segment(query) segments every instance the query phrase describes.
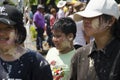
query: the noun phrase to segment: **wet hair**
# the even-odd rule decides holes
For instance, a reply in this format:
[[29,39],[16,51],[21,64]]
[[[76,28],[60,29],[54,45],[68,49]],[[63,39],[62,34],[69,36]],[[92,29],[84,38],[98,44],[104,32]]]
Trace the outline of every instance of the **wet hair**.
[[57,20],[53,26],[52,30],[57,30],[61,31],[66,35],[70,33],[72,33],[74,35],[74,39],[76,35],[76,24],[71,18],[67,17],[63,18],[58,19],[58,22]]
[[114,22],[116,23],[114,23],[112,28],[111,29],[112,34],[117,38],[120,39],[120,16],[119,19]]
[[21,44],[25,41],[27,32],[26,33],[26,28],[24,27],[24,23],[20,23],[22,24],[18,24],[14,25],[14,26],[16,33],[16,38],[15,43],[17,44]]
[[[120,39],[120,16],[118,20],[116,19],[114,23],[111,28],[111,34],[116,38]],[[112,16],[104,14],[103,13],[102,18],[106,21],[112,19]]]
[[4,0],[3,3],[3,5],[9,4],[9,1],[8,0]]

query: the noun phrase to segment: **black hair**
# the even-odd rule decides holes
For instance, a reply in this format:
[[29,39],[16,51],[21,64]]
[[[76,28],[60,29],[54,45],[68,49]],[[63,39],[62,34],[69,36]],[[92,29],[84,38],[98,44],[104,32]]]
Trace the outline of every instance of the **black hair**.
[[[120,16],[118,20],[117,18],[111,28],[111,32],[112,36],[113,36],[118,39],[120,39]],[[112,16],[104,14],[101,16],[103,17],[105,21],[112,19]]]
[[3,5],[9,4],[9,1],[8,0],[4,0],[3,3]]
[[26,31],[26,27],[25,29],[24,25],[20,24],[18,24],[14,25],[14,26],[16,33],[16,39],[15,43],[17,44],[21,44],[25,41],[27,32]]
[[117,38],[120,39],[120,16],[118,20],[116,18],[114,25],[113,23],[113,27],[111,29],[112,34]]
[[76,28],[76,24],[71,18],[67,17],[63,18],[58,19],[58,22],[57,20],[53,26],[52,30],[59,30],[63,32],[63,33],[67,35],[67,34],[72,33],[74,35],[74,39],[76,35],[76,30],[77,32]]

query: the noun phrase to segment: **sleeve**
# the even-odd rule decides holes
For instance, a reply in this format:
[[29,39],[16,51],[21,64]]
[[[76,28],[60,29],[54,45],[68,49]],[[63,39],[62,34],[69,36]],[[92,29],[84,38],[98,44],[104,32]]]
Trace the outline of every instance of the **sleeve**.
[[36,12],[33,16],[33,21],[35,25],[35,27],[38,27],[37,21],[38,19],[37,14]]
[[76,51],[75,55],[72,57],[71,62],[70,71],[70,75],[69,80],[77,80],[77,70],[78,72],[77,68],[78,56],[78,52]]
[[53,80],[52,74],[49,63],[44,59],[45,58],[41,56],[43,55],[37,54],[36,57],[38,58],[34,61],[33,70],[32,75],[33,73],[32,77],[33,75],[32,80]]

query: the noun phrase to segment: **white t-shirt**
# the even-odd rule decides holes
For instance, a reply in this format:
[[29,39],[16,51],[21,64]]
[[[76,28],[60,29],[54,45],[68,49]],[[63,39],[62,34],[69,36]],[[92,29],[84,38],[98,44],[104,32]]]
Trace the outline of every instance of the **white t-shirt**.
[[76,22],[77,32],[76,31],[76,36],[73,42],[74,45],[77,45],[75,44],[83,46],[86,45],[86,41],[84,37],[83,26],[83,21],[78,21],[80,22]]
[[59,78],[59,80],[67,80],[68,77],[70,72],[70,67],[71,59],[73,56],[75,52],[75,50],[73,50],[65,54],[60,54],[58,50],[54,47],[55,48],[51,48],[48,52],[46,56],[46,60],[48,61],[51,66],[51,68],[53,76]]
[[63,10],[62,9],[59,9],[58,13],[57,11],[57,15],[58,19],[65,17],[65,14]]

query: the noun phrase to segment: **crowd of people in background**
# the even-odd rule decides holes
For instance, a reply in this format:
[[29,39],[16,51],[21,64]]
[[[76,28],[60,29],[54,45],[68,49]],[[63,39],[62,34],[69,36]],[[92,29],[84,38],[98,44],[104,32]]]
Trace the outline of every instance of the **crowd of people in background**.
[[[38,4],[34,13],[29,5],[24,8],[24,13],[22,13],[17,9],[11,5],[5,0],[0,7],[0,26],[1,24],[0,31],[0,71],[0,80],[7,79],[11,79],[34,80],[120,80],[120,61],[119,63],[120,57],[120,4],[118,4],[113,0],[86,0],[80,1],[68,2],[64,0],[59,0],[57,4],[57,8],[53,7],[51,4],[46,12],[44,4]],[[35,35],[33,41],[35,41],[35,45],[36,51],[27,48],[24,44],[24,42],[28,35],[32,36]],[[34,30],[31,34],[31,26]]]
[[[46,43],[47,41],[48,45],[46,46],[49,46],[46,52],[45,53],[45,58],[48,62],[50,65],[52,71],[53,79],[56,80],[89,80],[99,80],[107,80],[112,79],[110,80],[115,80],[113,75],[109,75],[108,73],[112,74],[112,72],[102,73],[103,72],[99,73],[101,69],[108,70],[109,68],[108,69],[104,68],[98,68],[101,67],[97,62],[96,58],[92,57],[92,52],[91,53],[91,55],[89,55],[89,52],[92,50],[87,50],[89,49],[88,47],[91,49],[92,44],[97,45],[99,48],[99,41],[98,43],[100,37],[101,36],[96,33],[94,35],[87,30],[85,26],[89,26],[89,17],[91,22],[92,18],[96,17],[95,18],[101,15],[96,16],[94,12],[92,15],[95,15],[95,16],[90,17],[86,16],[80,16],[80,13],[78,12],[86,11],[86,7],[89,8],[88,12],[87,12],[83,14],[90,15],[89,10],[91,9],[98,8],[96,7],[91,7],[93,4],[96,1],[95,6],[97,6],[97,1],[91,0],[91,2],[83,2],[79,1],[73,2],[68,2],[61,0],[60,0],[57,5],[56,5],[58,9],[54,8],[55,7],[50,7],[48,11],[41,14],[44,16],[45,23],[44,21],[44,30],[43,34],[47,35]],[[98,1],[101,3],[100,7],[103,4],[114,4],[114,2],[105,0],[103,1]],[[89,69],[89,66],[93,66],[92,62],[93,62],[97,63],[94,65],[96,69],[95,70],[99,70],[94,73],[94,71],[93,67]],[[104,21],[104,18],[106,22],[108,20],[104,15],[105,12],[101,13],[104,16],[99,19],[103,21]],[[35,45],[44,44],[43,41],[46,39],[43,39],[41,43],[38,43]],[[99,24],[93,21],[92,26]],[[96,55],[100,51],[95,48],[96,50]],[[118,75],[116,75],[116,80],[120,80],[119,79]],[[108,75],[105,78],[103,75],[102,74]],[[33,18],[33,23],[36,24],[34,19]],[[82,69],[86,71],[86,73],[83,72]],[[75,31],[72,27],[76,28],[76,30]],[[44,52],[43,46],[41,46],[41,47]],[[119,4],[116,6],[120,8]],[[109,14],[113,16],[114,16],[114,12],[113,14]],[[71,30],[76,32],[68,32],[71,31]],[[105,27],[108,25],[102,25]],[[118,33],[116,32],[112,32],[116,34]],[[90,56],[90,57],[87,58],[87,56]],[[111,6],[110,9],[111,10],[112,10]],[[102,61],[101,59],[101,63],[102,65]],[[39,51],[38,47],[37,50]],[[115,52],[118,53],[119,55],[119,52]],[[113,63],[110,64],[114,64],[114,61]],[[105,66],[109,66],[109,63],[108,65]],[[35,16],[35,15],[36,14],[32,15]],[[102,24],[101,21],[100,24]],[[101,30],[104,31],[104,29]],[[108,44],[107,41],[106,44]],[[88,43],[88,46],[85,46],[87,45]],[[85,70],[86,68],[87,70],[87,71]],[[76,71],[79,70],[79,72]],[[91,75],[89,74],[90,72],[91,74]],[[90,6],[87,5],[89,4]],[[102,31],[101,34],[102,36]],[[96,66],[98,65],[99,67]],[[113,73],[114,74],[117,72]],[[73,23],[72,21],[73,19]],[[85,61],[84,59],[85,57]],[[80,66],[81,64],[81,68]]]
[[[45,42],[47,42],[47,46],[49,46],[49,48],[48,49],[55,46],[54,45],[54,44],[52,40],[52,35],[53,37],[51,30],[53,26],[53,25],[55,22],[56,21],[61,18],[68,17],[72,17],[70,18],[74,19],[73,16],[74,13],[80,11],[84,10],[86,5],[86,2],[82,2],[78,1],[74,2],[69,2],[60,0],[56,6],[57,6],[57,8],[50,6],[49,10],[45,11],[44,6],[45,5],[39,4],[37,7],[37,11],[33,13],[31,13],[31,7],[28,7],[28,5],[25,9],[25,21],[29,21],[25,23],[27,24],[27,23],[31,24],[29,25],[34,24],[35,29],[38,34],[37,33],[36,40],[36,49],[41,52],[45,52],[43,51],[47,52],[43,49],[44,43]],[[84,35],[81,34],[84,34],[84,28],[82,28],[82,24],[81,23],[81,28],[80,32],[78,29],[76,35],[77,35],[77,36],[74,41],[74,45],[76,46],[76,50],[78,46],[79,47],[80,47],[90,42],[90,41],[91,40],[86,38],[89,38]],[[44,19],[44,23],[43,21],[42,25],[39,23],[41,22],[41,20],[41,18],[37,19],[38,17],[37,16],[36,20],[35,19],[36,12],[40,14],[42,14],[42,15]],[[42,33],[40,33],[41,31],[39,30],[38,29],[38,25],[37,27],[38,23],[40,27],[41,26],[43,26],[44,24],[44,28],[43,27],[42,32]],[[43,11],[43,12],[38,11],[38,6],[43,6],[41,7]],[[80,36],[82,40],[79,39],[78,43],[77,40],[79,38],[80,38]],[[79,25],[77,25],[78,28],[79,30]],[[35,22],[39,20],[40,22]],[[76,23],[76,24],[79,22],[75,21]],[[44,31],[43,33],[43,29],[44,29]],[[41,36],[41,37],[38,36],[42,35]],[[29,12],[29,16],[28,14]],[[39,17],[40,15],[38,15]],[[87,39],[87,41],[85,40]],[[37,23],[37,25],[36,24]]]

